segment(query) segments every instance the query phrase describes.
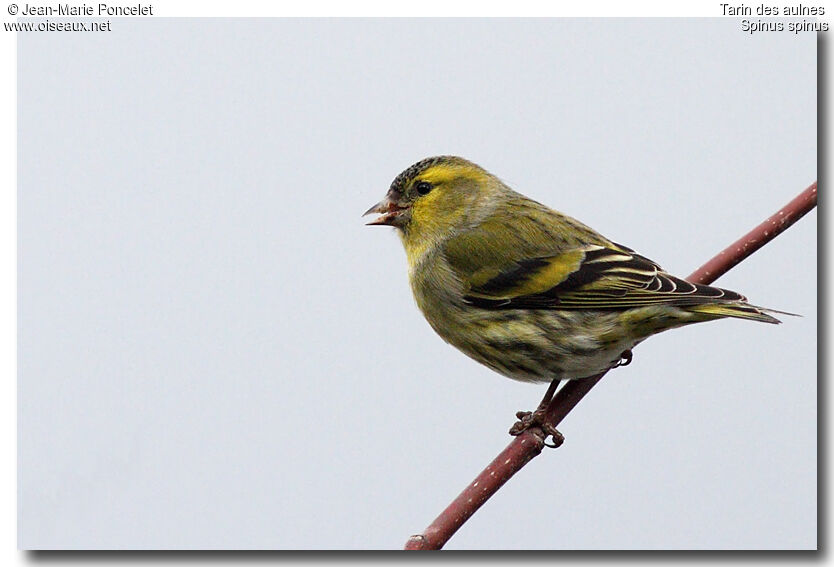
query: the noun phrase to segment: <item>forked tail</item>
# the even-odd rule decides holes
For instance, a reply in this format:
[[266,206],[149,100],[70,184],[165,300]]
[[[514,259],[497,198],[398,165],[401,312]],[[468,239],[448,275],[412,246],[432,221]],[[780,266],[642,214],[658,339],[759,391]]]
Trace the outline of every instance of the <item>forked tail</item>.
[[744,303],[715,303],[686,307],[687,311],[707,315],[713,318],[729,317],[752,320],[774,324],[781,324],[780,320],[767,313],[774,313],[792,316],[801,316],[797,314],[760,307]]

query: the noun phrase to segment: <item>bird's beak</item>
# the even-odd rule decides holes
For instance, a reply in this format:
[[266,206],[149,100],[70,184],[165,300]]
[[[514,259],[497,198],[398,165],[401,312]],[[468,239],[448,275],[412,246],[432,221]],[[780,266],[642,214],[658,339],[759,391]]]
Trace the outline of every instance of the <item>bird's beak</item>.
[[379,214],[379,217],[365,224],[368,225],[385,225],[398,227],[402,227],[407,219],[405,217],[405,213],[409,211],[409,207],[405,207],[398,204],[389,193],[384,199],[367,210],[362,216],[366,216],[373,213]]

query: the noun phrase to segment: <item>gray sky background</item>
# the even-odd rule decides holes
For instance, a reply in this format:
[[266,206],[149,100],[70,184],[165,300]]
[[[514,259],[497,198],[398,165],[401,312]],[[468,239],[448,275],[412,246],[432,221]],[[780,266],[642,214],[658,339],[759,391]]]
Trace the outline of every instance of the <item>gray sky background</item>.
[[[483,165],[516,189],[573,216],[685,276],[816,179],[816,45],[814,34],[744,33],[732,20],[218,20],[114,20],[111,33],[19,33],[19,543],[22,548],[397,548],[427,525],[507,443],[514,411],[533,408],[545,389],[504,379],[460,354],[434,334],[410,298],[403,250],[392,230],[364,226],[360,214],[383,195],[396,173],[429,154],[456,153]],[[814,548],[816,535],[816,212],[718,281],[758,304],[803,314],[778,327],[733,320],[694,326],[654,337],[636,349],[633,365],[611,372],[561,425],[567,443],[530,463],[460,530],[447,549],[653,549]]]

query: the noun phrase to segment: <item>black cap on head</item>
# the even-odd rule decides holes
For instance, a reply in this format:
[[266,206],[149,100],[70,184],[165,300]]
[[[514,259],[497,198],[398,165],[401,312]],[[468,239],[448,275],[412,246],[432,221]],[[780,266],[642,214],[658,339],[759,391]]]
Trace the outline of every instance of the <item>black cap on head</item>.
[[391,184],[390,189],[392,191],[402,193],[410,181],[424,171],[436,165],[441,164],[475,165],[461,157],[445,155],[426,158],[412,165],[397,176]]

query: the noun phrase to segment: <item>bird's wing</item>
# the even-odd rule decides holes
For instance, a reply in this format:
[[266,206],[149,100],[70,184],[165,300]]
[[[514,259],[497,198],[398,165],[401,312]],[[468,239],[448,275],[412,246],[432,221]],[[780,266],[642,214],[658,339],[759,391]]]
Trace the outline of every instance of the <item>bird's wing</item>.
[[505,207],[488,220],[450,239],[443,248],[444,256],[464,287],[464,301],[479,307],[494,309],[585,309],[620,310],[653,305],[689,306],[716,303],[746,301],[743,296],[732,291],[691,283],[667,273],[656,263],[626,247],[612,242],[581,223],[526,198],[506,202]]
[[726,301],[746,301],[742,295],[723,289],[691,283],[667,273],[654,262],[624,247],[611,243],[607,245],[589,245],[546,256],[522,257],[500,267],[486,266],[472,273],[465,283],[467,290],[463,300],[478,307],[496,309],[585,309],[620,310],[655,305],[687,306]]

